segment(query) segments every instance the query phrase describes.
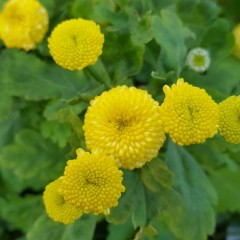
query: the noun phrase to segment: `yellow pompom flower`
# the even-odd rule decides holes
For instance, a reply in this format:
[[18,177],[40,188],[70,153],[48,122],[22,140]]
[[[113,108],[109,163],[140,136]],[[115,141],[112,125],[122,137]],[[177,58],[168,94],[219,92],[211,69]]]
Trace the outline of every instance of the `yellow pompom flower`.
[[73,205],[82,209],[86,214],[91,212],[96,215],[102,213],[106,215],[110,213],[110,208],[118,206],[118,200],[121,196],[121,192],[125,192],[125,188],[122,184],[123,176],[122,178],[123,173],[118,168],[113,158],[106,156],[102,154],[92,154],[85,152],[81,149],[77,149],[77,159],[73,160],[69,160],[65,169],[62,184],[62,193],[66,201]]
[[220,115],[219,132],[227,141],[231,143],[240,144],[240,96],[230,96],[219,104]]
[[95,64],[98,58],[102,54],[102,50],[104,41],[104,35],[100,31],[100,27],[96,23],[92,21],[79,18],[80,19],[73,19],[65,21],[59,24],[53,31],[48,41],[48,46],[51,54],[55,62],[62,67],[69,70],[81,70],[87,66]]
[[4,43],[8,48],[19,48],[23,49],[27,51],[33,49],[36,43],[40,43],[48,29],[48,16],[47,12],[43,6],[36,0],[8,0],[4,6],[3,10],[0,15],[0,36]]
[[187,83],[181,78],[177,80],[177,84],[173,84],[171,88],[166,85],[163,88],[165,95],[164,101],[160,107],[160,112],[164,122],[164,128],[165,132],[169,134],[173,141],[179,145],[187,145],[199,143],[203,143],[207,138],[211,138],[216,134],[218,129],[219,115],[218,105],[212,100],[211,96],[208,95],[205,90],[191,85]]
[[119,167],[130,169],[139,168],[143,166],[143,164],[157,156],[158,152],[165,140],[165,136],[161,120],[161,116],[158,111],[159,105],[145,90],[138,89],[134,87],[119,86],[108,91],[104,92],[91,101],[91,105],[85,114],[84,127],[83,126],[87,148],[94,152],[102,152],[110,156],[114,157]]
[[82,215],[82,211],[80,209],[73,206],[69,203],[65,201],[61,193],[61,184],[62,180],[63,179],[59,178],[46,186],[43,196],[44,203],[46,211],[49,217],[58,222],[60,222],[66,224],[72,223]]
[[237,24],[233,30],[233,34],[235,39],[235,44],[234,53],[236,57],[240,58],[240,24],[238,24],[238,26]]

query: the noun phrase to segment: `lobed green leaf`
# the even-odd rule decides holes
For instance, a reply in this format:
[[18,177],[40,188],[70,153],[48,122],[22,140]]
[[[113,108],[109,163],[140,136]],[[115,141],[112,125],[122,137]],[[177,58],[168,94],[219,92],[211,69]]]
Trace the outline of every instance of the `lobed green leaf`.
[[59,223],[53,221],[44,214],[43,214],[34,222],[33,226],[29,232],[28,230],[27,236],[27,240],[60,240],[58,239],[65,240],[80,240],[78,239],[87,240],[92,240],[95,228],[96,221],[95,217],[91,215],[87,216],[85,215],[83,216],[73,223],[65,226],[63,224]]
[[205,240],[209,234],[213,233],[215,226],[215,214],[213,206],[217,201],[216,193],[211,183],[195,159],[185,150],[177,146],[170,141],[169,141],[167,154],[166,157],[166,161],[171,171],[173,171],[175,175],[174,182],[174,188],[165,190],[161,197],[163,204],[163,213],[165,221],[167,222],[170,229],[176,236],[186,240]]

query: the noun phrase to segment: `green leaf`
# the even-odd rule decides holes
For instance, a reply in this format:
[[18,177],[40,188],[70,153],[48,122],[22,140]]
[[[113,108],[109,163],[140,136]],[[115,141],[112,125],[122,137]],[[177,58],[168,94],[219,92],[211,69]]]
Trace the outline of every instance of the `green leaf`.
[[162,194],[162,191],[160,191],[156,193],[151,191],[146,188],[145,189],[145,193],[146,205],[147,211],[146,209],[147,215],[147,223],[151,222],[152,218],[153,219],[160,214],[161,209],[160,198]]
[[73,223],[68,225],[64,225],[60,223],[57,223],[53,221],[47,216],[44,214],[37,219],[33,225],[33,226],[27,234],[27,240],[50,240],[48,239],[55,240],[92,240],[95,227],[96,221],[95,217],[91,215],[87,216],[85,215]]
[[[185,57],[187,52],[187,47],[186,49],[185,41],[186,37],[189,37],[190,31],[186,31],[183,26],[180,19],[175,13],[168,10],[162,10],[160,15],[162,16],[160,17],[155,14],[152,18],[152,29],[154,37],[157,42],[161,47],[161,52],[160,59],[163,63],[167,72],[172,70],[176,71],[178,77],[183,66]],[[160,73],[160,69],[156,69],[159,71]]]
[[210,52],[211,58],[214,59],[224,58],[232,54],[235,42],[234,43],[234,38],[231,32],[230,25],[228,21],[223,19],[217,19],[213,24],[209,26],[205,33],[201,42],[201,46],[209,50]]
[[79,17],[85,18],[88,19],[88,18],[92,13],[94,9],[93,7],[94,5],[92,0],[75,0],[71,5],[71,15],[76,18]]
[[40,0],[40,1],[47,10],[50,20],[50,30],[53,26],[54,27],[65,19],[68,14],[71,3],[72,5],[73,0],[61,0],[61,4],[60,5],[58,0],[50,0],[52,1],[46,0]]
[[[113,84],[116,85],[126,84],[128,77],[136,75],[139,73],[142,67],[144,52],[144,45],[134,44],[131,39],[131,35],[127,32],[119,33],[114,35],[113,32],[109,32],[105,35],[108,40],[105,44],[105,49],[102,56],[103,61],[113,79]],[[117,61],[113,60],[113,56]]]
[[[100,57],[97,62],[94,65],[90,66],[89,67],[84,69],[84,72],[90,73],[91,76],[97,81],[101,84],[100,87],[105,86],[107,88],[111,88],[112,86],[111,80],[109,75]],[[98,88],[96,88],[96,92],[98,92]]]
[[22,179],[15,175],[13,171],[10,169],[5,168],[1,167],[0,170],[0,187],[1,185],[0,192],[0,196],[8,195],[14,193],[20,193],[26,188],[30,187],[34,184],[30,179],[30,181],[23,179]]
[[143,232],[141,238],[141,240],[166,240],[180,240],[174,236],[171,232],[166,224],[162,221],[161,217],[158,217],[151,222],[151,224],[146,227]]
[[83,128],[82,130],[83,123],[81,119],[78,115],[84,111],[87,107],[89,105],[84,102],[81,102],[75,105],[69,105],[65,103],[61,103],[57,101],[51,101],[47,106],[44,112],[44,116],[49,120],[54,120],[58,121],[62,123],[66,123],[70,124],[72,128],[72,132],[68,140],[71,147],[71,152],[74,152],[74,154],[76,149],[80,147],[85,148],[85,146],[83,134]]
[[177,3],[177,11],[178,13],[184,21],[185,22],[191,25],[202,25],[205,27],[215,19],[218,15],[220,11],[220,7],[219,6],[215,0],[178,0]]
[[20,179],[31,179],[36,181],[35,183],[33,180],[33,187],[36,183],[35,187],[39,187],[43,186],[50,181],[62,175],[65,163],[66,149],[60,149],[54,144],[50,141],[44,138],[38,133],[32,130],[25,129],[18,132],[18,134],[16,135],[14,143],[5,147],[2,151],[0,157],[0,162],[2,167],[8,168],[12,170]]
[[20,121],[21,120],[20,115],[18,111],[13,111],[9,116],[9,117],[1,121],[0,122],[0,148],[1,150],[3,146],[8,144],[11,143],[14,137],[14,136],[21,126]]
[[174,189],[165,189],[161,197],[164,218],[166,221],[170,229],[176,236],[186,240],[203,240],[207,239],[207,235],[213,233],[215,226],[215,213],[213,207],[216,202],[216,193],[211,183],[201,168],[193,157],[188,152],[169,141],[167,154],[166,157],[166,161],[169,167],[175,174]]
[[139,177],[135,172],[125,171],[124,174],[124,183],[123,183],[126,188],[126,192],[124,192],[119,200],[119,204],[116,208],[112,208],[109,216],[107,216],[107,220],[112,223],[117,224],[121,224],[126,222],[131,215],[132,217],[133,223],[136,229],[137,226],[144,225],[146,221],[146,205],[143,185]]
[[41,124],[42,118],[42,110],[45,106],[45,102],[44,101],[34,102],[29,101],[25,101],[22,99],[20,100],[19,101],[18,106],[17,106],[19,110],[21,115],[21,119],[22,127],[35,129],[39,129],[39,125]]
[[29,196],[21,197],[11,196],[6,199],[0,198],[0,214],[1,218],[10,223],[15,228],[21,229],[24,233],[25,232],[32,226],[33,221],[41,214],[42,214],[43,209],[42,198],[41,196]]
[[0,3],[0,7],[2,11],[3,4],[4,6],[5,1],[1,0]]
[[134,10],[131,14],[130,12],[129,27],[130,27],[131,39],[134,44],[141,44],[139,45],[145,44],[152,40],[153,36],[153,35],[151,27],[151,13],[149,12],[142,16],[135,11]]
[[230,1],[221,1],[220,3],[222,12],[221,12],[223,16],[230,20],[233,23],[237,23],[239,20],[240,11],[239,7],[235,7],[238,6],[239,2],[238,0],[232,0]]
[[63,109],[69,109],[75,113],[77,115],[81,114],[84,110],[85,111],[89,104],[88,104],[85,102],[81,102],[71,105],[73,104],[69,105],[69,104],[65,102],[61,102],[58,100],[51,100],[46,106],[43,113],[44,117],[48,120],[58,120],[59,118],[58,116],[60,111]]
[[132,212],[133,207],[132,203],[133,193],[135,188],[138,183],[139,180],[134,173],[129,171],[125,171],[124,174],[123,185],[125,186],[126,190],[120,197],[118,206],[116,208],[112,208],[110,214],[105,218],[111,223],[118,224],[122,224],[126,222],[130,216]]
[[6,88],[3,84],[1,84],[0,99],[0,121],[6,118],[9,114],[11,110],[12,101],[11,97],[8,92]]
[[135,229],[139,226],[145,226],[146,222],[147,214],[147,208],[146,204],[144,187],[141,181],[138,181],[138,184],[135,189],[134,194],[134,199],[133,206],[132,221]]
[[156,219],[156,220],[152,222],[153,227],[156,228],[158,235],[158,239],[160,240],[164,239],[169,240],[179,240],[179,238],[176,238],[171,232],[167,226],[164,222],[158,219]]
[[68,100],[68,102],[70,105],[74,105],[82,102],[83,101],[87,103],[88,103],[98,95],[100,95],[105,89],[106,91],[106,86],[103,85],[105,84],[103,84],[91,91],[85,92],[86,93],[81,93],[76,96],[72,99]]
[[75,240],[73,239],[80,240],[78,239],[88,240],[92,240],[93,238],[96,222],[96,217],[92,215],[83,216],[72,224],[71,224],[65,228],[64,234],[63,234],[61,239],[64,240],[69,240],[67,239]]
[[174,9],[176,4],[176,0],[163,0],[159,1],[153,1],[152,0],[153,4],[152,10],[156,10],[154,11],[159,12],[159,9],[172,9],[172,8]]
[[[85,92],[88,90],[98,86],[98,83],[86,77],[82,71],[75,72],[66,70],[59,67],[53,62],[49,63],[41,61],[40,59],[33,55],[22,51],[12,49],[3,51],[0,64],[0,77],[5,79],[9,90],[12,95],[22,97],[28,100],[43,100],[57,98],[67,99],[72,98],[81,92]],[[31,66],[26,71],[25,66]]]
[[159,158],[155,158],[148,163],[144,165],[144,166],[141,170],[141,178],[146,187],[147,187],[152,191],[156,192],[161,190],[160,185],[164,187],[170,187],[172,184],[173,173],[169,170],[167,165],[161,160]]
[[[138,226],[143,227],[157,215],[160,211],[160,207],[159,203],[160,201],[160,197],[162,190],[157,193],[153,192],[148,189],[144,187],[143,183],[137,171],[124,171],[124,185],[126,188],[126,192],[124,192],[119,200],[119,204],[116,208],[112,208],[109,216],[107,216],[107,220],[111,223],[118,224],[123,224],[131,217],[134,227],[137,228]],[[157,190],[162,189],[160,185]]]
[[210,172],[210,178],[217,192],[218,196],[218,202],[217,207],[216,207],[219,212],[224,212],[228,211],[233,212],[240,212],[240,206],[239,202],[240,196],[240,169],[233,171],[225,167],[223,167]]
[[108,231],[109,233],[107,237],[107,240],[117,240],[130,239],[133,234],[134,230],[134,228],[131,221],[129,220],[123,224],[116,225],[112,224],[109,224],[108,227]]
[[71,133],[71,128],[69,124],[65,123],[60,123],[57,121],[45,121],[43,122],[42,122],[41,126],[40,126],[43,137],[51,139],[52,141],[53,142],[59,145],[59,147],[63,148],[64,147],[67,145],[68,138],[70,137]]
[[57,115],[57,119],[61,122],[68,123],[71,125],[72,129],[72,133],[70,137],[69,142],[71,146],[73,151],[75,152],[76,149],[80,147],[83,147],[83,149],[85,145],[84,144],[83,130],[82,128],[83,124],[81,119],[77,116],[73,110],[74,109],[68,108],[64,108],[60,110]]
[[58,223],[57,223],[52,220],[45,214],[44,214],[37,218],[32,227],[27,233],[27,240],[46,240],[50,239],[54,240],[61,239],[61,237],[63,233],[65,228],[62,224]]
[[[230,169],[234,170],[239,169],[239,167],[235,162],[234,158],[231,157],[227,149],[228,144],[221,141],[225,141],[219,136],[217,136],[213,139],[209,139],[203,144],[198,144],[189,146],[186,148],[201,164],[206,171],[211,171],[222,166],[226,166]],[[240,151],[239,147],[237,151]]]

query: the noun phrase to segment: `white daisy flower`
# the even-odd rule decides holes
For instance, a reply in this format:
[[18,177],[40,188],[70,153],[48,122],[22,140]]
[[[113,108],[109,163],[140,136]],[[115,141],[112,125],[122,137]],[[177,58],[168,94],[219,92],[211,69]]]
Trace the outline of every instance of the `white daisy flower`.
[[193,70],[197,72],[202,73],[206,71],[209,67],[211,62],[209,54],[207,50],[202,48],[193,48],[188,54],[186,60],[186,65]]

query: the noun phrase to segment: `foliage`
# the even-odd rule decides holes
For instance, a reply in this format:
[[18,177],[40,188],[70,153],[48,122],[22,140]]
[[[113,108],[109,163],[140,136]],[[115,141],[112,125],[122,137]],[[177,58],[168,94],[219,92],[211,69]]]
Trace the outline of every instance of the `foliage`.
[[[240,61],[233,56],[234,40],[231,30],[240,20],[238,1],[216,0],[150,0],[146,1],[132,0],[61,0],[40,0],[48,11],[50,19],[50,28],[43,41],[34,50],[27,52],[15,49],[6,49],[1,42],[0,57],[0,226],[0,239],[37,240],[79,240],[102,239],[113,240],[134,239],[153,240],[157,239],[172,240],[204,240],[215,233],[222,214],[228,214],[230,220],[237,222],[234,217],[240,213],[239,195],[240,181],[240,144],[229,144],[219,134],[202,144],[179,147],[168,138],[157,157],[136,171],[124,170],[124,183],[126,190],[119,200],[119,205],[111,210],[108,217],[88,215],[84,215],[71,225],[65,225],[54,222],[47,217],[41,198],[46,184],[62,175],[67,159],[75,159],[75,150],[80,147],[86,149],[82,127],[85,113],[90,101],[97,95],[114,86],[121,85],[134,85],[148,91],[154,99],[162,103],[164,98],[163,85],[175,83],[178,77],[184,77],[187,82],[206,90],[217,103],[232,95],[240,95]],[[47,45],[47,39],[55,26],[63,20],[80,17],[90,19],[100,24],[105,40],[102,55],[96,64],[81,71],[69,71],[57,66],[51,57]],[[211,58],[211,65],[207,72],[200,74],[188,68],[185,63],[187,53],[194,47],[202,47],[209,51]],[[0,0],[0,7],[6,1]]]

